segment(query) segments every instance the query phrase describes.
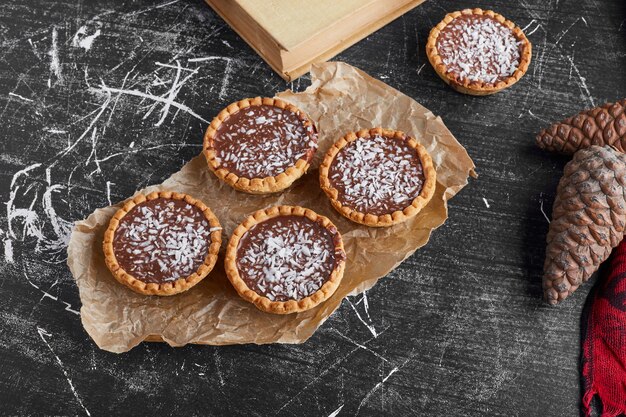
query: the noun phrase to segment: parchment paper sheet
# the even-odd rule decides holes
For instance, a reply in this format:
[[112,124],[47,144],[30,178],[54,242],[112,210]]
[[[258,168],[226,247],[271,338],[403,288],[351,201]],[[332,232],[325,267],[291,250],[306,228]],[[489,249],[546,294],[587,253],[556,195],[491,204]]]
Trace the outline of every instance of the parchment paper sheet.
[[[334,295],[319,306],[306,312],[283,316],[264,313],[238,297],[225,276],[221,257],[211,274],[192,290],[170,297],[144,296],[133,292],[115,281],[104,263],[101,242],[108,222],[121,204],[96,210],[87,219],[76,223],[68,248],[68,264],[78,286],[82,303],[81,319],[85,329],[100,348],[114,352],[126,352],[147,338],[160,337],[172,346],[181,346],[190,343],[218,345],[252,343],[303,343],[338,308],[344,296],[357,294],[371,287],[416,250],[426,244],[433,229],[443,224],[447,217],[447,201],[466,185],[474,166],[466,151],[446,128],[441,119],[407,96],[345,63],[329,62],[312,67],[312,85],[303,93],[283,92],[277,96],[293,103],[308,113],[317,124],[320,134],[320,148],[310,172],[284,193],[270,196],[253,196],[235,191],[219,182],[209,170],[202,155],[195,157],[162,184],[149,187],[144,192],[167,189],[190,194],[206,203],[218,217],[224,229],[223,249],[234,227],[251,212],[274,205],[283,204],[301,205],[329,217],[338,227],[343,236],[347,255],[347,265],[343,281]],[[433,199],[418,216],[403,224],[384,229],[368,228],[348,221],[334,211],[319,187],[317,166],[322,156],[333,142],[348,131],[376,126],[402,130],[414,137],[427,148],[433,158],[437,172],[437,186]]]

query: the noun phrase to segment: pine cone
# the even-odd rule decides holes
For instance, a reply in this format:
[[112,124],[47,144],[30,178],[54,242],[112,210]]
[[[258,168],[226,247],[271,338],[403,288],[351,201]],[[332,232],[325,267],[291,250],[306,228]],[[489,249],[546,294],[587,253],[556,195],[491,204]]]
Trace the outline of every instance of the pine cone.
[[615,147],[621,152],[626,152],[626,98],[614,103],[608,103],[590,110],[586,110],[559,123],[554,124],[548,128],[541,131],[536,138],[537,145],[543,149],[564,154],[571,155],[580,149],[587,148],[592,145],[604,146],[609,145]]
[[623,238],[626,221],[626,155],[618,153],[609,147],[592,146],[575,153],[574,158],[566,166],[558,187],[548,234],[543,282],[544,295],[549,304],[556,304],[570,295],[597,270],[601,263],[610,255],[612,248],[616,247]]

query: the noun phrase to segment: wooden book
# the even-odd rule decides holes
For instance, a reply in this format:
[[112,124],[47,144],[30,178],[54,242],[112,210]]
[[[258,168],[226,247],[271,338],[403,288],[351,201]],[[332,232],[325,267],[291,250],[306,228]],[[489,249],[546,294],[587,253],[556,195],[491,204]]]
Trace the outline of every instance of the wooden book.
[[279,75],[290,81],[309,71],[311,63],[325,61],[357,42],[424,1],[425,0],[205,0]]

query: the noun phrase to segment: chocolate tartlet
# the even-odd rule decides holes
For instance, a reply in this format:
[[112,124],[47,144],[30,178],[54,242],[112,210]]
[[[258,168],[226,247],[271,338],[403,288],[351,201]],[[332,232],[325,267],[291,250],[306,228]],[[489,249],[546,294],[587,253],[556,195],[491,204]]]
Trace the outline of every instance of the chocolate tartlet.
[[255,212],[236,228],[230,240],[226,251],[225,268],[229,279],[240,296],[253,304],[262,311],[278,314],[286,314],[304,311],[314,307],[329,298],[336,290],[343,276],[346,258],[340,233],[329,219],[305,208],[290,206],[279,206]]
[[210,168],[218,178],[238,190],[254,194],[265,194],[284,190],[307,171],[317,147],[317,132],[313,123],[299,108],[278,99],[256,97],[252,99],[247,99],[231,104],[214,118],[207,130],[204,139],[204,153]]
[[403,222],[416,215],[430,200],[434,193],[436,181],[436,172],[431,159],[425,148],[403,132],[378,128],[349,133],[335,143],[328,151],[320,167],[320,184],[335,209],[352,221],[374,227],[383,227]]
[[439,76],[447,83],[459,92],[474,95],[486,95],[495,93],[516,83],[527,71],[532,56],[532,46],[521,29],[501,15],[493,12],[480,9],[467,9],[448,14],[438,25],[431,30],[426,47],[427,57]]
[[106,265],[118,281],[139,293],[147,295],[173,295],[187,290],[205,278],[215,265],[221,242],[221,227],[218,220],[207,206],[189,195],[170,192],[154,192],[147,195],[140,194],[128,201],[114,215],[105,234],[103,245]]

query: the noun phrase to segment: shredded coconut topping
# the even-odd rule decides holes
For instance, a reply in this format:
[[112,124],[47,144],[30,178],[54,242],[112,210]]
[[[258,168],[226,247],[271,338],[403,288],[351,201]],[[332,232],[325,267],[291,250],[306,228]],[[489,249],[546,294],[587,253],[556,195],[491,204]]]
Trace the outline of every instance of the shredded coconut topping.
[[359,212],[377,215],[388,214],[408,207],[421,191],[424,181],[423,168],[416,150],[410,147],[404,140],[376,135],[369,138],[359,138],[342,148],[335,157],[329,171],[329,179],[333,187],[338,190],[338,200],[341,204]]
[[138,204],[121,219],[115,233],[113,247],[116,258],[122,269],[136,278],[145,282],[167,282],[187,277],[197,270],[207,256],[212,233],[220,228],[211,228],[208,221],[200,209],[181,200],[159,198]]
[[335,266],[335,260],[343,256],[343,252],[335,254],[334,235],[323,226],[305,217],[297,216],[281,216],[264,221],[254,226],[244,234],[237,250],[237,265],[240,275],[249,288],[273,301],[301,300],[317,292],[329,278]]
[[215,135],[214,144],[217,162],[226,169],[244,178],[262,178],[270,176],[276,176],[295,164],[298,159],[303,158],[310,160],[317,146],[317,135],[312,125],[306,126],[297,114],[289,110],[267,105],[257,105],[242,109],[232,115],[222,122]]
[[437,50],[447,68],[448,73],[458,74],[459,78],[474,81],[480,81],[493,84],[511,76],[520,65],[520,46],[522,42],[517,40],[513,34],[512,30],[490,17],[483,15],[464,15],[456,18],[443,29],[437,39]]

